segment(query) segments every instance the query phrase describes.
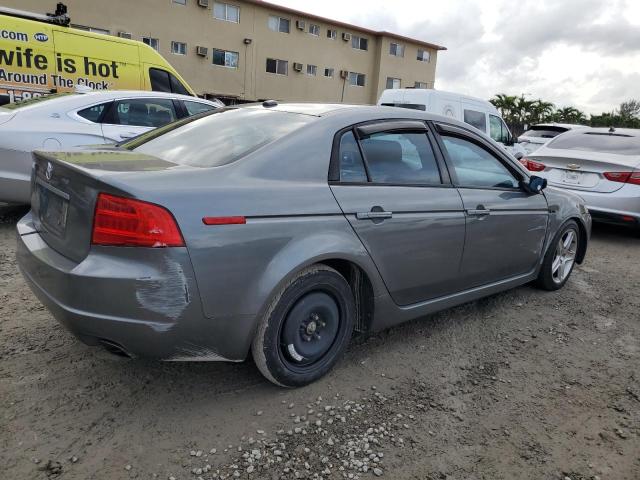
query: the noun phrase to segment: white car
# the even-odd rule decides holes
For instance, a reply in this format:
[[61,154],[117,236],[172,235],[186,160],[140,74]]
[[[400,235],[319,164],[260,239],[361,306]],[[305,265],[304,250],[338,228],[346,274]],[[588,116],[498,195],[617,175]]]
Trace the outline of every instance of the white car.
[[514,141],[514,138],[496,107],[486,100],[461,94],[431,89],[401,88],[399,89],[385,89],[378,100],[377,105],[399,107],[424,111],[453,118],[471,125],[489,136],[503,147],[509,153],[519,159],[526,153],[524,149]]
[[0,107],[0,202],[23,204],[30,204],[30,181],[33,150],[57,150],[82,145],[120,142],[179,119],[225,106],[219,100],[210,101],[188,96],[162,92],[140,91],[91,91],[84,93],[67,93],[55,94]]
[[589,128],[583,125],[559,123],[542,123],[540,124],[530,126],[523,134],[518,137],[518,143],[523,147],[527,154],[532,153],[555,137],[563,133],[573,129],[584,128]]

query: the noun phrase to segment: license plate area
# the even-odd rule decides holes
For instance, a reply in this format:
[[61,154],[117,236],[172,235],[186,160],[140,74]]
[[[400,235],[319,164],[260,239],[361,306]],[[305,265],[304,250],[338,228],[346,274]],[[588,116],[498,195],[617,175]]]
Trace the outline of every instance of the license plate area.
[[63,237],[65,232],[69,206],[69,195],[54,187],[44,182],[39,177],[36,181],[40,222],[45,229],[57,236]]
[[565,171],[563,177],[562,181],[565,183],[575,185],[580,185],[582,182],[582,177],[583,177],[581,172],[569,171]]

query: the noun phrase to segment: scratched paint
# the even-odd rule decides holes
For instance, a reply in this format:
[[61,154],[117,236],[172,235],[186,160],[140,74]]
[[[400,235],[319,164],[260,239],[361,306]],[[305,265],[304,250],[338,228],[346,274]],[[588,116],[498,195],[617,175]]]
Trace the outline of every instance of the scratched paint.
[[159,314],[176,321],[190,302],[190,298],[187,280],[181,265],[177,262],[169,258],[165,258],[162,271],[158,276],[148,279],[138,279],[136,287],[136,299],[142,308]]

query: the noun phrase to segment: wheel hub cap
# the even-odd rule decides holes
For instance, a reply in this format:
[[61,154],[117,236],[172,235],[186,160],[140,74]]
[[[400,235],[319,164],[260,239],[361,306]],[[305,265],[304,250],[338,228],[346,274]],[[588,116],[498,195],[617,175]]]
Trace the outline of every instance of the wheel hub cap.
[[577,233],[573,230],[567,230],[561,237],[558,242],[551,269],[552,271],[552,278],[556,283],[560,283],[566,279],[570,273],[575,261],[577,246]]

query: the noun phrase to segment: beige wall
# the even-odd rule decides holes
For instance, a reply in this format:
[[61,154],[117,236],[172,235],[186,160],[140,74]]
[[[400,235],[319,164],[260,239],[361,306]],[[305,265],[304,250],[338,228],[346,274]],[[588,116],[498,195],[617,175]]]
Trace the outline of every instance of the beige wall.
[[[240,8],[240,24],[215,19],[213,15],[213,0],[209,0],[209,8],[200,7],[196,0],[187,0],[186,7],[167,0],[66,0],[72,23],[106,29],[116,36],[119,31],[130,32],[136,41],[145,36],[158,38],[160,43],[159,51],[180,73],[199,94],[237,97],[246,100],[271,98],[292,101],[309,101],[363,103],[374,103],[385,86],[387,77],[402,78],[402,87],[413,86],[415,81],[427,82],[430,88],[434,86],[437,51],[431,48],[431,63],[419,62],[416,58],[417,48],[427,48],[419,44],[370,33],[359,33],[357,29],[339,26],[300,15],[295,15],[242,1],[228,1]],[[42,0],[2,0],[4,6],[41,13],[52,10],[55,2],[46,2]],[[238,68],[223,67],[212,64],[212,47],[239,53]],[[266,58],[289,60],[288,76],[266,73]],[[290,34],[274,32],[268,28],[268,17],[272,14],[290,19]],[[340,76],[340,69],[366,74],[366,87],[352,86]],[[368,51],[353,49],[350,42],[342,41],[343,31],[368,38]],[[172,55],[170,48],[171,40],[187,42],[187,55]],[[389,45],[391,41],[405,45],[405,57],[399,58],[389,55]],[[316,37],[308,33],[309,23],[320,25],[320,35]],[[195,55],[196,46],[208,47],[207,58]],[[307,64],[317,65],[317,73],[315,77],[306,74]],[[338,30],[338,37],[335,41],[327,38],[327,28]],[[334,68],[334,78],[324,77],[324,71],[327,67]],[[293,70],[293,62],[303,63],[303,71],[299,73]],[[305,32],[296,28],[296,20],[305,20]],[[243,43],[246,37],[253,41],[248,46]]]

